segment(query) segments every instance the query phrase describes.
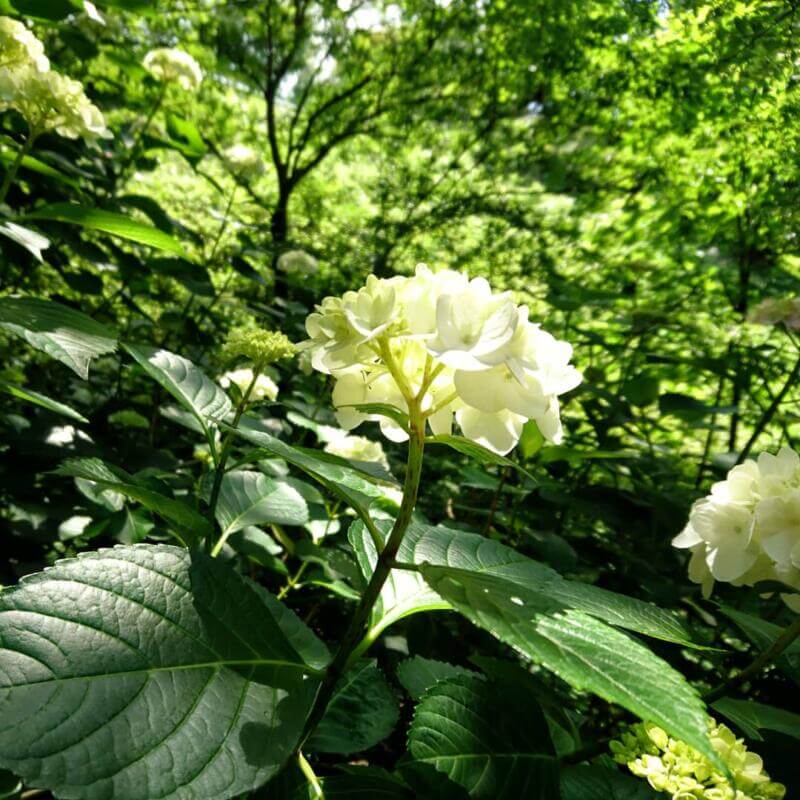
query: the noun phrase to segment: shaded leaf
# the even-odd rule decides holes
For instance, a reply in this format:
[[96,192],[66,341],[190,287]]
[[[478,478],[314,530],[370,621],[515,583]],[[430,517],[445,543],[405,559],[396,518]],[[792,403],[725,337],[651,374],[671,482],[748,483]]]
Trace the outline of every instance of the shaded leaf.
[[349,755],[368,749],[384,739],[391,733],[397,723],[399,716],[397,700],[374,661],[362,661],[357,663],[343,676],[319,725],[307,743],[309,751]]
[[559,800],[558,769],[545,720],[534,698],[504,691],[503,687],[476,676],[458,676],[434,685],[422,698],[416,709],[408,740],[409,751],[414,761],[430,764],[467,790],[470,797],[497,800],[517,800],[524,797],[535,797],[541,800]]
[[424,693],[438,682],[461,675],[473,676],[478,675],[473,670],[441,661],[420,656],[415,656],[401,662],[397,669],[397,678],[414,701],[419,700]]
[[10,395],[19,399],[29,402],[85,424],[89,422],[84,416],[70,407],[64,404],[54,400],[40,393],[0,380],[0,389]]
[[316,677],[329,660],[325,647],[301,621],[267,592],[216,560],[175,547],[141,545],[100,551],[64,561],[0,594],[0,718],[0,763],[21,775],[27,784],[51,789],[56,795],[140,800],[189,798],[223,800],[254,789],[277,772],[297,742],[316,687]]

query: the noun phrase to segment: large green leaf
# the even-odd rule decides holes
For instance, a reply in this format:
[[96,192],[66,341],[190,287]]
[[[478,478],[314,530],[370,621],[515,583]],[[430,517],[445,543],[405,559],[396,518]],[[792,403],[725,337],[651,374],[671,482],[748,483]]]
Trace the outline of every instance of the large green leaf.
[[14,397],[34,404],[44,408],[83,423],[88,423],[88,420],[82,415],[70,407],[32,390],[12,384],[0,379],[0,390]]
[[664,794],[655,792],[645,780],[624,773],[619,770],[592,765],[579,765],[563,770],[561,774],[561,800],[657,800],[666,798]]
[[758,731],[764,729],[779,732],[800,739],[800,715],[769,705],[749,700],[741,700],[726,697],[712,703],[712,707],[733,722],[747,737],[757,741],[763,738]]
[[409,752],[415,761],[431,765],[467,790],[470,797],[491,800],[516,800],[527,797],[547,800],[559,798],[557,763],[545,720],[534,698],[526,694],[505,691],[503,687],[476,676],[459,676],[436,684],[423,696],[416,709],[408,738]]
[[308,506],[298,491],[286,482],[269,478],[261,473],[249,471],[237,471],[227,473],[222,480],[216,511],[216,517],[224,534],[229,534],[247,527],[264,523],[274,523],[290,525],[303,525],[308,519]]
[[300,620],[267,592],[218,561],[176,547],[139,545],[100,551],[64,561],[0,594],[0,764],[22,776],[28,785],[50,789],[59,797],[125,800],[223,800],[252,790],[276,773],[296,745],[321,672],[329,658],[326,648]]
[[147,373],[194,415],[205,430],[208,419],[217,422],[225,419],[232,409],[231,401],[222,389],[205,375],[200,368],[187,359],[164,349],[143,345],[123,344],[125,349]]
[[152,226],[139,222],[121,214],[100,209],[69,203],[57,203],[43,207],[27,215],[22,219],[49,220],[74,224],[90,229],[96,230],[185,257],[185,253],[181,244],[171,236]]
[[133,477],[120,468],[110,466],[96,458],[67,459],[56,471],[57,474],[90,481],[105,489],[110,489],[126,496],[140,503],[150,510],[172,523],[180,540],[186,544],[192,544],[213,533],[213,528],[208,520],[186,503],[166,496],[137,482]]
[[[520,585],[540,588],[569,608],[583,611],[616,626],[657,638],[695,647],[688,633],[675,615],[652,604],[579,582],[565,580],[553,569],[531,559],[500,543],[474,533],[439,526],[433,527],[415,520],[409,527],[398,554],[398,562],[447,566],[494,575]],[[390,617],[383,628],[410,613],[447,607],[430,590],[417,574],[409,571],[394,570],[373,612],[373,626],[380,619]],[[348,534],[363,573],[369,577],[377,559],[374,545],[359,523],[355,523]],[[389,523],[379,522],[378,526],[384,536],[388,530]]]
[[83,313],[49,300],[31,297],[2,297],[0,301],[0,327],[23,338],[32,346],[45,352],[68,366],[82,378],[87,379],[89,364],[92,358],[115,351],[117,344],[116,333]]
[[323,452],[291,446],[259,427],[257,421],[249,418],[244,418],[235,433],[255,445],[266,454],[279,457],[312,477],[351,506],[368,525],[372,524],[368,511],[369,506],[377,499],[385,497],[385,487],[392,485],[359,468],[343,459]]
[[673,736],[690,744],[724,769],[708,738],[708,717],[698,693],[677,671],[637,641],[581,611],[573,610],[551,593],[550,586],[527,585],[483,572],[425,564],[420,568],[424,577],[439,594],[466,617],[530,659],[552,671],[576,689],[590,691],[610,702],[617,703],[643,719],[657,724]]
[[41,263],[43,263],[42,251],[46,249],[50,246],[50,240],[37,232],[14,223],[6,222],[4,223],[0,222],[0,234],[12,240],[27,250]]
[[397,700],[374,661],[360,661],[343,676],[319,725],[306,745],[310,751],[349,755],[366,750],[383,740],[391,733],[398,721],[399,713]]

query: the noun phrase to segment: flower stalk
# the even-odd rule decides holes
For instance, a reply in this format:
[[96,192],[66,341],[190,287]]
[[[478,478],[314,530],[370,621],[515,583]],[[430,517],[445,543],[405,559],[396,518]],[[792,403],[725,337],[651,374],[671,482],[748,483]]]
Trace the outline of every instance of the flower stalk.
[[25,158],[30,152],[39,133],[32,130],[21,147],[17,152],[16,156],[6,172],[0,191],[0,205],[4,202],[8,192],[16,177],[17,173]]
[[419,409],[420,397],[413,399],[409,409],[410,433],[406,471],[402,502],[390,534],[378,556],[374,572],[351,619],[350,624],[326,673],[307,721],[297,749],[301,749],[321,720],[339,681],[362,649],[359,645],[372,610],[390,573],[401,543],[410,523],[417,500],[422,469],[425,435],[425,420]]

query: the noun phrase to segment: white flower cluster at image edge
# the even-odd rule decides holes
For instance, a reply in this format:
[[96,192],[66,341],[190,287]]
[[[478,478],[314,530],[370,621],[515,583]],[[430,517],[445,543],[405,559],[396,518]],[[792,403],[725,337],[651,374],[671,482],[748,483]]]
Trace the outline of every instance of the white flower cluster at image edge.
[[65,137],[90,139],[110,137],[102,113],[86,96],[81,83],[51,69],[42,44],[24,24],[8,17],[0,17],[0,112],[13,108],[24,117],[31,131],[37,135],[52,130]]
[[[702,584],[704,595],[709,596],[715,581],[751,586],[761,581],[777,581],[800,591],[800,456],[792,449],[784,447],[775,455],[763,452],[757,460],[748,460],[730,470],[725,480],[714,484],[709,495],[695,502],[687,525],[673,541],[674,547],[691,549],[689,576],[694,582]],[[800,612],[800,594],[788,593],[782,597],[793,610]]]
[[305,321],[314,368],[336,378],[333,398],[339,424],[348,431],[367,419],[377,419],[386,438],[404,442],[409,433],[387,416],[364,414],[351,406],[369,403],[388,404],[407,413],[410,401],[419,396],[420,409],[434,434],[450,434],[455,420],[464,436],[502,455],[513,449],[527,420],[534,419],[545,438],[558,443],[562,436],[558,396],[578,386],[582,376],[570,363],[572,346],[555,338],[528,319],[528,308],[516,305],[509,292],[493,293],[487,280],[448,270],[434,272],[420,264],[413,277],[368,278],[365,286],[342,297],[327,297]]

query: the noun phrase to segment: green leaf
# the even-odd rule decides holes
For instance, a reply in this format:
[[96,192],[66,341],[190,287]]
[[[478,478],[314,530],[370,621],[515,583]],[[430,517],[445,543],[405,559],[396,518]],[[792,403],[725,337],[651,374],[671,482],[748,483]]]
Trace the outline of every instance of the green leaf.
[[[397,560],[402,563],[448,566],[495,575],[519,585],[539,587],[567,607],[590,614],[610,624],[663,640],[698,648],[678,618],[672,613],[653,604],[577,581],[566,581],[552,568],[531,559],[500,543],[474,533],[439,526],[435,527],[413,520],[400,547]],[[447,604],[435,596],[415,572],[394,569],[381,596],[374,616],[394,615],[387,625],[414,611],[447,608]],[[363,573],[368,577],[374,568],[376,560],[375,549],[359,522],[351,526],[349,537]],[[378,522],[378,527],[385,535],[390,523]]]
[[247,527],[230,536],[227,543],[238,553],[267,568],[284,575],[288,575],[288,569],[278,556],[283,550],[268,534],[256,527]]
[[28,785],[45,788],[62,797],[112,797],[116,800],[180,800],[225,800],[253,790],[276,773],[295,747],[316,689],[317,677],[330,658],[325,647],[303,623],[266,591],[216,560],[175,547],[141,545],[104,550],[59,562],[0,595],[0,764],[20,775]]
[[91,481],[104,489],[110,489],[126,496],[140,503],[169,522],[174,526],[181,541],[186,544],[195,543],[213,532],[213,528],[208,520],[186,503],[168,497],[136,482],[134,478],[122,469],[110,466],[96,458],[80,458],[66,460],[55,472],[60,475]]
[[426,443],[445,445],[483,464],[491,464],[501,466],[511,467],[532,480],[536,481],[533,475],[513,460],[498,454],[469,439],[461,436],[442,434],[425,438]]
[[32,346],[45,352],[68,366],[82,378],[87,380],[89,364],[94,357],[113,352],[117,345],[116,333],[83,313],[51,301],[32,297],[2,297],[0,301],[0,327],[23,338]]
[[741,700],[726,697],[712,703],[712,707],[730,720],[749,738],[759,741],[763,738],[758,731],[764,729],[779,732],[795,738],[800,739],[800,715],[769,705],[749,700]]
[[505,691],[501,686],[477,676],[458,676],[434,685],[423,697],[416,709],[408,740],[409,751],[414,761],[432,765],[468,791],[470,797],[494,800],[515,800],[532,796],[540,800],[559,800],[558,769],[545,720],[533,697]]
[[724,769],[708,738],[705,706],[695,689],[687,683],[683,676],[637,641],[585,613],[571,609],[552,594],[549,586],[526,584],[471,570],[422,565],[422,573],[427,582],[448,602],[470,620],[533,661],[552,671],[576,689],[590,691],[608,701],[619,704],[644,720],[657,724],[671,735],[688,743]]
[[473,676],[478,675],[473,670],[445,662],[417,656],[402,661],[397,670],[397,678],[415,702],[420,699],[424,693],[438,682],[462,675]]
[[50,240],[38,233],[22,226],[9,222],[4,223],[0,223],[0,234],[14,241],[27,250],[41,263],[43,263],[42,250],[47,249],[50,245]]
[[345,460],[329,454],[303,448],[293,447],[258,427],[257,421],[244,417],[235,433],[260,448],[267,454],[281,458],[309,475],[351,506],[367,524],[372,524],[368,511],[369,507],[374,500],[385,496],[385,490],[381,486],[391,486],[387,481],[380,481],[372,475]]
[[364,414],[384,416],[395,422],[405,431],[409,431],[409,422],[408,415],[403,412],[394,405],[382,403],[364,403],[360,404],[342,404],[339,408],[352,408]]
[[144,345],[123,344],[124,348],[151,377],[180,402],[182,406],[194,415],[204,430],[207,430],[207,420],[219,422],[225,419],[232,409],[231,402],[225,392],[188,359],[166,350]]
[[265,523],[275,523],[289,525],[303,525],[308,519],[308,506],[298,491],[284,481],[271,479],[258,472],[244,471],[227,472],[222,481],[216,511],[216,517],[224,534],[233,533],[249,526]]
[[306,745],[310,751],[349,755],[366,750],[383,740],[392,732],[399,718],[398,704],[394,694],[374,661],[361,661],[349,670],[342,678],[320,724]]
[[[780,626],[743,612],[725,607],[720,607],[721,612],[735,623],[756,646],[760,651],[767,651],[784,630]],[[800,684],[800,640],[795,640],[781,655],[775,662],[796,683]]]
[[181,244],[171,236],[152,226],[139,222],[121,214],[100,209],[69,203],[56,203],[44,207],[26,215],[21,219],[49,220],[74,224],[90,229],[99,231],[175,254],[182,257],[187,257]]
[[40,393],[0,380],[0,390],[16,398],[29,402],[85,424],[89,422],[83,415],[66,405],[52,399]]
[[[21,168],[52,178],[73,188],[80,191],[80,183],[55,169],[49,165],[32,156],[25,156],[20,164]],[[0,161],[5,165],[10,165],[17,158],[17,153],[9,149],[3,149],[0,153]]]
[[666,796],[661,793],[655,792],[644,779],[634,777],[615,769],[608,769],[601,766],[589,765],[578,765],[563,770],[561,774],[561,800],[657,800]]

